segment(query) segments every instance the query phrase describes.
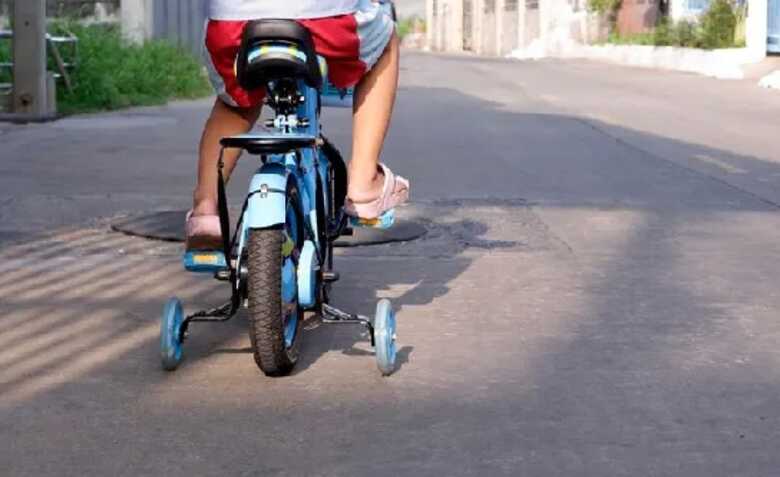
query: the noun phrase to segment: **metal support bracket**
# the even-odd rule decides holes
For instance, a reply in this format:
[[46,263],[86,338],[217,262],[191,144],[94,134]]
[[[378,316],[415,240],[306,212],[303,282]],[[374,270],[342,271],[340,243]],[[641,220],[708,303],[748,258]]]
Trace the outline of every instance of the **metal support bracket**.
[[328,324],[357,324],[365,326],[369,331],[371,346],[375,347],[374,327],[370,320],[366,317],[359,315],[345,312],[327,304],[322,304],[322,322]]
[[201,311],[188,315],[183,321],[180,330],[180,341],[184,342],[187,336],[187,333],[190,323],[195,322],[224,322],[229,320],[234,317],[237,311],[233,306],[233,299],[217,307]]

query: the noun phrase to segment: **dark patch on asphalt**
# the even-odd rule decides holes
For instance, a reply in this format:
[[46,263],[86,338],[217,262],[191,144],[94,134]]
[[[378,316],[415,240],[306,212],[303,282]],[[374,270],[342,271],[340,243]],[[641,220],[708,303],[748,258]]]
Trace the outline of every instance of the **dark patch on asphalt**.
[[[185,211],[176,210],[168,211],[147,212],[119,217],[110,222],[110,227],[113,231],[146,239],[167,242],[185,242],[184,223]],[[355,228],[352,234],[341,237],[335,243],[335,247],[352,247],[376,245],[393,242],[408,242],[424,236],[427,232],[427,228],[419,222],[400,218],[392,228],[386,230],[371,228]],[[231,227],[235,227],[238,210],[231,212]]]
[[[452,258],[465,253],[527,253],[556,251],[571,252],[564,242],[558,239],[534,211],[530,203],[522,199],[501,199],[479,198],[451,200],[411,204],[398,210],[398,223],[414,224],[419,230],[414,239],[361,247],[350,247],[341,250],[345,256],[379,258]],[[81,237],[75,241],[71,236],[66,240],[59,239],[57,231],[31,239],[23,249],[33,253],[42,253],[46,256],[66,254],[76,256],[107,254],[123,255],[176,256],[182,252],[183,215],[181,211],[163,211],[141,217],[134,215],[123,215],[97,221],[79,228]],[[0,244],[18,242],[26,238],[26,233],[0,232]],[[144,230],[129,234],[122,229],[129,223],[142,224]],[[73,233],[75,228],[69,227],[61,231]],[[155,240],[144,238],[146,234],[153,235]]]

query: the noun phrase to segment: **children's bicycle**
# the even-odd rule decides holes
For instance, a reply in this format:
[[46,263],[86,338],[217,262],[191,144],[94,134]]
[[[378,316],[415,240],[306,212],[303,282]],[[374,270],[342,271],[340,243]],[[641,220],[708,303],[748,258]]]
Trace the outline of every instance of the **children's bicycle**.
[[287,20],[258,20],[247,25],[237,63],[238,81],[247,89],[266,87],[268,103],[275,115],[265,124],[269,131],[222,138],[222,149],[239,148],[260,159],[261,165],[254,175],[235,227],[231,230],[221,153],[219,161],[218,206],[223,242],[221,251],[191,251],[184,254],[184,265],[187,271],[213,274],[216,279],[230,284],[230,300],[218,307],[185,315],[180,299],[170,297],[163,311],[160,336],[162,367],[174,371],[183,359],[182,347],[192,324],[198,322],[224,322],[234,317],[242,306],[248,309],[250,339],[256,363],[267,376],[289,375],[298,360],[301,347],[303,312],[315,310],[327,324],[359,324],[367,329],[379,369],[383,375],[392,374],[396,363],[396,319],[389,300],[379,300],[373,319],[340,310],[329,304],[330,286],[340,278],[333,266],[334,241],[340,236],[351,234],[353,226],[390,227],[394,221],[393,210],[370,223],[353,221],[344,211],[347,186],[347,173],[344,160],[336,148],[321,134],[320,113],[325,97],[336,103],[347,103],[344,90],[334,99],[326,77],[326,64],[317,55],[309,32],[296,22]]

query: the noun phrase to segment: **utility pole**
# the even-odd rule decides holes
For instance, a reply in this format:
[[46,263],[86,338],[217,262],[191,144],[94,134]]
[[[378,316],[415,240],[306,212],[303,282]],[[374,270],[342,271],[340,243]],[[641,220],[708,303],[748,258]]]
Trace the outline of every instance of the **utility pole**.
[[154,5],[152,0],[121,0],[120,7],[122,33],[127,40],[135,43],[140,44],[151,37],[153,25],[153,17]]
[[46,17],[45,0],[24,0],[14,2],[13,60],[14,64],[13,71],[12,114],[15,119],[33,121],[51,119],[56,115],[55,87],[53,79],[47,72],[46,57],[47,50],[46,31]]

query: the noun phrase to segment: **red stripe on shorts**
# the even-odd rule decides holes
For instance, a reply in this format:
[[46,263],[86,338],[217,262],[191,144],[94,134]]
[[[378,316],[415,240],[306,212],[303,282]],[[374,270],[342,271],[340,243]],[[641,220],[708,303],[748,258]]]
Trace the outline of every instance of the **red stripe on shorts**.
[[[357,31],[357,22],[353,14],[333,17],[298,21],[311,32],[317,53],[325,58],[328,64],[330,82],[341,88],[351,87],[358,83],[367,71],[367,67],[360,59],[360,41]],[[222,21],[210,20],[208,24],[206,34],[206,47],[216,70],[224,82],[226,91],[239,107],[248,108],[260,105],[265,95],[265,90],[247,91],[239,86],[235,72],[235,60],[238,54],[246,21]]]
[[298,21],[311,32],[317,53],[325,58],[328,64],[330,82],[337,87],[344,88],[353,86],[359,82],[366,72],[367,67],[360,59],[360,39],[357,33],[357,22],[354,15],[344,15],[335,17]]

